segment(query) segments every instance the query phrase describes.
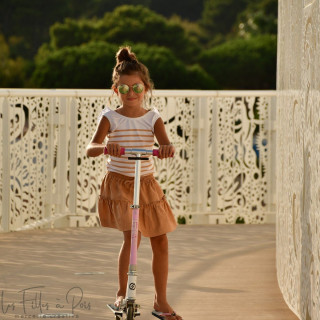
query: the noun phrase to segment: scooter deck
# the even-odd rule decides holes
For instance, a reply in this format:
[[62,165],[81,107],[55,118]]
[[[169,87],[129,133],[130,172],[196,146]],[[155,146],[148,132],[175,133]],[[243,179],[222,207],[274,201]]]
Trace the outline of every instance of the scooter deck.
[[[107,306],[114,314],[115,315],[121,317],[125,314],[126,314],[125,310],[121,309],[117,309],[114,305],[115,304],[107,304]],[[134,317],[142,315],[140,313],[140,311],[135,311],[134,313]]]
[[120,309],[118,309],[112,304],[107,304],[107,307],[117,316],[118,316],[122,317],[124,313],[124,311]]

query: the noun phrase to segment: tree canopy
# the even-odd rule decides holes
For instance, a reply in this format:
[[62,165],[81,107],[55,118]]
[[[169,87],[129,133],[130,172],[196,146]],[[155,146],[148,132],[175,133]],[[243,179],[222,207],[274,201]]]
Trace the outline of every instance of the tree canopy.
[[0,84],[5,87],[51,87],[107,88],[111,85],[110,80],[112,68],[115,62],[115,53],[121,45],[129,44],[137,54],[139,59],[147,65],[157,88],[176,89],[274,89],[276,81],[277,0],[187,0],[174,2],[166,0],[53,0],[44,1],[36,0],[27,3],[21,0],[2,0],[0,15],[0,51],[1,57]]
[[10,49],[8,44],[5,40],[4,36],[0,34],[0,87],[19,87],[23,85],[24,69],[25,65],[25,61],[21,58],[12,59],[10,56]]
[[[66,47],[56,50],[50,52],[38,57],[35,71],[33,75],[33,80],[36,85],[43,88],[52,88],[56,87],[63,88],[111,88],[111,78],[112,70],[115,64],[115,54],[119,46],[100,41],[85,43],[80,46]],[[198,65],[187,66],[175,57],[171,50],[165,47],[151,46],[144,44],[139,44],[131,46],[141,62],[147,66],[150,72],[152,79],[155,83],[156,88],[189,89],[209,89],[216,85],[213,79]]]
[[225,89],[253,89],[266,89],[275,88],[276,82],[276,62],[277,58],[276,54],[277,40],[274,35],[261,35],[245,39],[234,39],[203,52],[200,58],[200,62],[202,66],[206,66],[206,70],[214,77],[221,87]]
[[81,45],[92,40],[97,41],[103,41],[116,44],[121,44],[127,41],[135,43],[146,43],[150,45],[164,46],[172,50],[176,56],[180,58],[184,61],[194,61],[200,50],[200,45],[193,39],[188,37],[183,27],[173,20],[169,20],[145,7],[124,5],[116,8],[113,12],[107,12],[103,18],[98,20],[77,20],[67,19],[62,23],[57,23],[52,26],[50,30],[51,45],[53,49],[58,49],[67,46]]

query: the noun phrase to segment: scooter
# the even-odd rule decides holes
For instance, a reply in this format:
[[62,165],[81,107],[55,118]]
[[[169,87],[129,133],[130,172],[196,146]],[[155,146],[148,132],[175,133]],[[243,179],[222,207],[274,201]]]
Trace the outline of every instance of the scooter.
[[[139,205],[140,183],[141,164],[141,160],[148,160],[147,156],[159,156],[159,150],[155,149],[154,150],[138,149],[137,148],[127,149],[121,148],[120,155],[130,155],[127,159],[135,161],[134,193],[133,199],[132,212],[131,244],[130,253],[130,262],[129,266],[127,287],[126,292],[126,296],[119,308],[117,308],[112,304],[108,304],[109,309],[115,314],[115,320],[123,320],[123,316],[125,320],[132,320],[141,315],[139,309],[140,305],[136,303],[137,281],[137,246],[138,238],[139,216]],[[107,150],[105,149],[105,154],[107,154]]]

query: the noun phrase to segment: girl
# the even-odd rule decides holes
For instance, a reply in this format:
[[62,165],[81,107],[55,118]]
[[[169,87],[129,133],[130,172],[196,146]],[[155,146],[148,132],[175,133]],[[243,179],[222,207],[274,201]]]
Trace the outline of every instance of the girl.
[[[159,158],[173,157],[175,151],[167,136],[164,124],[157,110],[146,110],[143,106],[146,95],[152,88],[152,83],[150,79],[148,70],[136,57],[129,47],[123,47],[117,53],[116,58],[117,62],[114,68],[112,78],[113,82],[112,89],[118,95],[121,105],[116,111],[107,108],[103,111],[101,119],[91,141],[87,147],[87,155],[92,158],[103,154],[105,146],[103,142],[106,136],[108,137],[107,147],[110,158],[107,164],[107,173],[102,183],[99,201],[99,215],[102,226],[116,228],[123,232],[124,241],[120,250],[118,262],[119,288],[116,296],[115,307],[119,309],[126,293],[128,265],[129,266],[131,234],[131,207],[133,196],[134,162],[120,156],[120,147],[153,149],[155,135],[160,146],[159,151]],[[166,292],[168,272],[168,241],[166,233],[173,231],[176,227],[176,222],[172,212],[159,185],[153,175],[154,169],[152,159],[141,162],[140,209],[138,247],[142,236],[150,238],[153,254],[152,268],[154,276],[155,288],[154,310],[153,315],[160,319],[167,320],[183,320],[173,310],[167,301]]]

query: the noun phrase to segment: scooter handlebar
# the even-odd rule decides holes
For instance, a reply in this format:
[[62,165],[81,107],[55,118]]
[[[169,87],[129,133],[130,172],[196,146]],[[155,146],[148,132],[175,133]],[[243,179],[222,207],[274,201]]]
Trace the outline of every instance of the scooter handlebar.
[[[148,150],[144,149],[137,149],[135,148],[131,149],[121,148],[120,151],[120,155],[131,154],[138,155],[136,154],[145,155],[150,155],[154,156],[159,157],[159,149]],[[106,155],[108,154],[108,150],[107,147],[104,147],[104,152],[102,152]]]

